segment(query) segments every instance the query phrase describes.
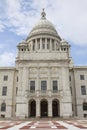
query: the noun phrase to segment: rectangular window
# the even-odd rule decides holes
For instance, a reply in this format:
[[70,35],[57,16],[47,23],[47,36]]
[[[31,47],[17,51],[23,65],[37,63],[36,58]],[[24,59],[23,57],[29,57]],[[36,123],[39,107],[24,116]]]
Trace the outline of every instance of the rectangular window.
[[4,76],[3,80],[6,81],[8,80],[8,75],[4,75]]
[[17,77],[17,83],[18,81],[18,75]]
[[86,95],[86,86],[81,86],[81,93],[82,95]]
[[35,81],[30,81],[30,92],[35,92]]
[[58,85],[57,80],[54,80],[53,83],[53,92],[56,92],[58,89]]
[[71,81],[71,76],[69,76],[69,81]]
[[42,46],[43,49],[45,49],[45,43],[43,43]]
[[4,86],[2,89],[2,96],[6,96],[7,94],[7,86]]
[[38,43],[38,49],[40,49],[40,43]]
[[84,117],[87,118],[87,114],[84,114]]
[[1,114],[1,118],[5,118],[5,115],[3,114]]
[[41,81],[41,91],[46,91],[47,89],[47,81]]
[[84,75],[80,75],[80,80],[84,80]]
[[47,43],[47,49],[49,49],[49,43]]

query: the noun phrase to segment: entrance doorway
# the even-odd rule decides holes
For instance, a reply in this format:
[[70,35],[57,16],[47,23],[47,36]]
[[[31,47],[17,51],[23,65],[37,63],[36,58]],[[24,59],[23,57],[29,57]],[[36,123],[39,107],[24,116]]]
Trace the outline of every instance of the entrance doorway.
[[30,102],[30,117],[35,117],[36,115],[36,102],[34,100]]
[[48,104],[46,100],[42,100],[44,101],[41,101],[40,105],[41,111],[40,109],[41,113],[41,117],[47,117],[48,115]]
[[57,100],[53,100],[52,103],[52,113],[53,117],[58,117],[59,115],[59,101]]

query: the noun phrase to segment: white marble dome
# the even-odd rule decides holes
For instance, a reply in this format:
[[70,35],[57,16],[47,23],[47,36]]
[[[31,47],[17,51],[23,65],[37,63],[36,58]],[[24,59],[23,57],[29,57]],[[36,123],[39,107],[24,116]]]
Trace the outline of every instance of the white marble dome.
[[57,32],[54,26],[51,22],[46,19],[46,14],[43,9],[43,12],[41,14],[41,18],[35,25],[32,29],[29,35],[29,37],[30,37],[42,34],[47,34],[55,36],[58,36]]

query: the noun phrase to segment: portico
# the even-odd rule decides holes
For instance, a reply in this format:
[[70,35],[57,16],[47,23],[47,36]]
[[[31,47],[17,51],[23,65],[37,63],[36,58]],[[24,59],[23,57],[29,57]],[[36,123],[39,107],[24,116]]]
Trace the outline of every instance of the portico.
[[28,113],[29,111],[28,116],[31,117],[60,117],[60,110],[59,101],[56,99],[52,100],[48,99],[48,100],[44,98],[45,99],[41,99],[38,103],[37,99],[36,101],[34,100],[30,100],[28,106],[29,110]]

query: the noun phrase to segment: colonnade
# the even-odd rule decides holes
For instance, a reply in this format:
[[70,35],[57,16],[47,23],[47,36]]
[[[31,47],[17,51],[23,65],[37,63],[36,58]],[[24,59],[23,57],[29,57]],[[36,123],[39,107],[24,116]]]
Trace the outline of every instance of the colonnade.
[[40,39],[31,40],[29,43],[29,49],[30,51],[43,50],[56,50],[57,48],[55,47],[59,44],[58,43],[56,40],[45,38],[38,38]]

